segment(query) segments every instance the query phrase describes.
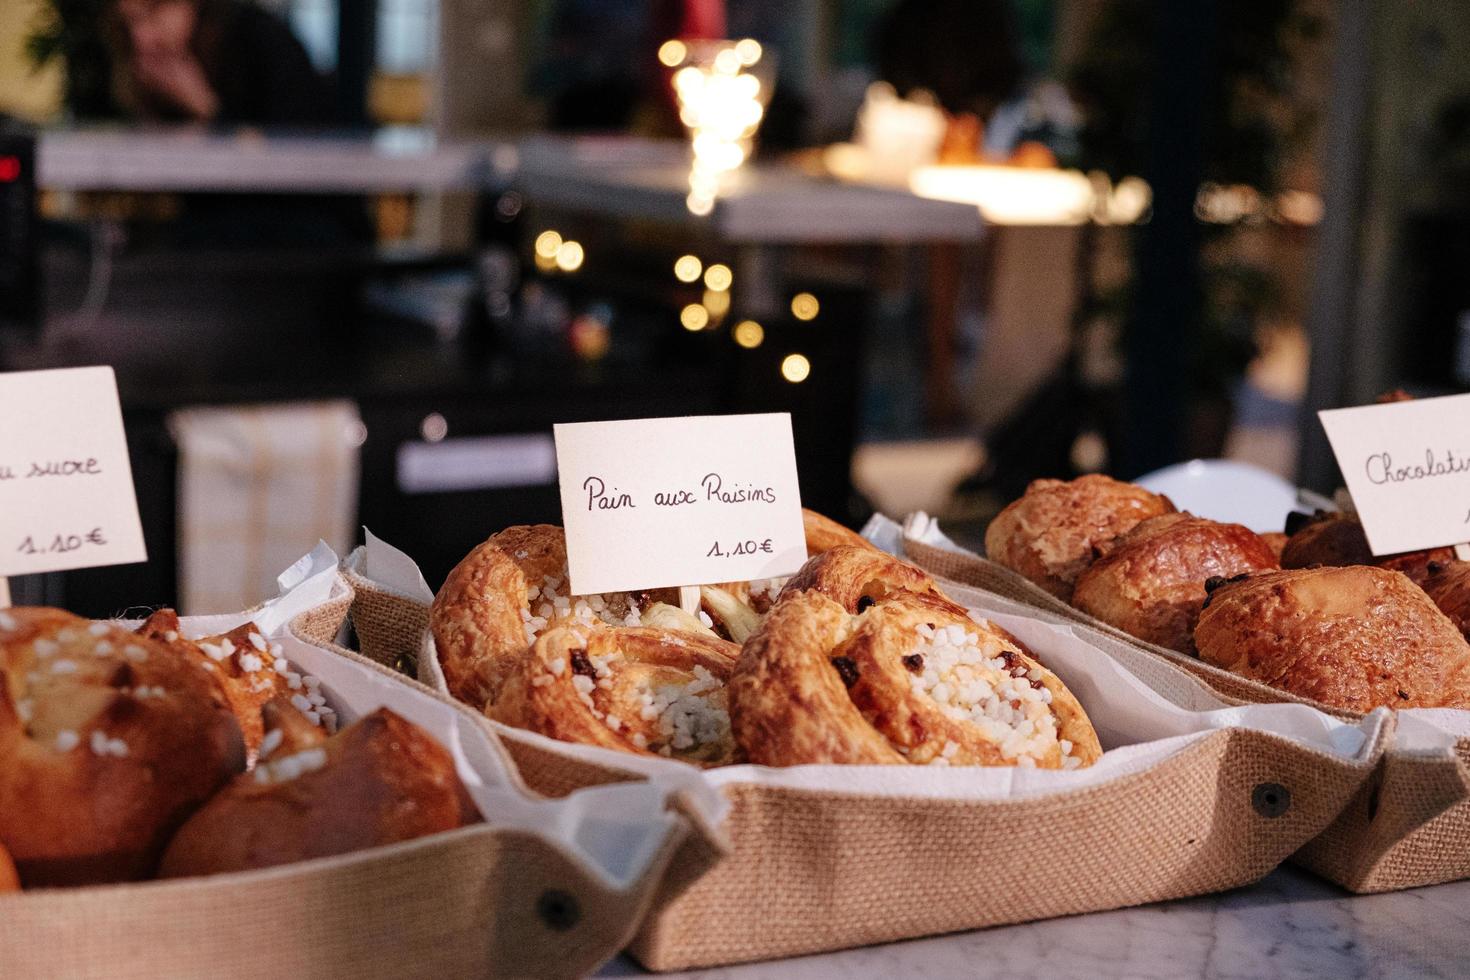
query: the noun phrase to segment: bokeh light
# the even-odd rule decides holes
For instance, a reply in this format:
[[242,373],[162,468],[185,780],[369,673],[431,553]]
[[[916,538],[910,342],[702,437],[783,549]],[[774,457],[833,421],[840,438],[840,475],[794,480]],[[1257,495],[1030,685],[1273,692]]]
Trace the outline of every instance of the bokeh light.
[[563,242],[562,236],[556,230],[545,230],[536,238],[534,248],[536,255],[545,259],[555,259]]
[[813,320],[819,313],[820,305],[817,299],[813,294],[806,292],[801,292],[792,297],[790,308],[793,315],[796,319],[803,321]]
[[789,383],[800,383],[806,380],[810,374],[811,366],[809,360],[803,354],[795,353],[786,356],[782,361],[781,370],[782,375]]
[[686,254],[677,259],[674,265],[674,275],[680,281],[686,283],[693,283],[700,278],[702,270],[702,264],[699,258],[691,254]]
[[719,292],[729,290],[734,279],[731,269],[723,264],[713,264],[704,273],[704,284],[711,290]]
[[752,349],[759,347],[764,341],[765,331],[760,324],[752,320],[744,320],[735,326],[732,332],[733,339],[741,348]]
[[689,304],[684,307],[680,314],[680,322],[685,329],[694,332],[702,330],[709,324],[709,312],[702,304]]
[[682,63],[688,55],[687,46],[681,40],[673,39],[663,43],[658,50],[658,59],[665,66],[671,68],[675,67]]
[[575,241],[568,240],[561,243],[557,251],[555,261],[558,268],[564,272],[573,272],[580,268],[583,263],[585,256],[584,248],[581,244]]

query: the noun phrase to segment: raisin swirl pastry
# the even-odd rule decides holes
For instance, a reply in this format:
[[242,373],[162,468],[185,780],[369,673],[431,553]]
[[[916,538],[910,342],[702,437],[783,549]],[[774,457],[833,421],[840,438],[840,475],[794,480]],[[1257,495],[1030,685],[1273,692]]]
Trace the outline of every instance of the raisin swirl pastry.
[[1046,479],[1033,481],[1022,496],[1002,510],[987,528],[985,542],[988,558],[1016,572],[1062,600],[1070,602],[1075,581],[1092,562],[1108,552],[1114,540],[1148,518],[1176,511],[1169,499],[1138,486],[1099,475],[1088,475],[1069,481]]
[[1360,520],[1353,514],[1318,511],[1311,515],[1293,514],[1288,519],[1289,537],[1280,554],[1281,568],[1291,569],[1326,566],[1374,565],[1402,572],[1418,585],[1428,576],[1430,563],[1442,564],[1455,560],[1453,548],[1443,547],[1379,556],[1373,554]]
[[487,712],[495,720],[558,739],[645,755],[660,755],[707,767],[739,761],[730,729],[726,685],[740,648],[716,637],[644,627],[593,626],[554,627],[540,635]]
[[150,877],[162,849],[177,826],[246,765],[241,731],[216,674],[164,643],[106,622],[92,622],[52,608],[0,609],[0,844],[12,855],[25,887],[94,884]]
[[[451,572],[430,608],[430,626],[449,691],[456,697],[481,709],[494,703],[505,678],[517,672],[529,646],[546,630],[556,625],[633,627],[646,626],[742,642],[753,632],[783,583],[779,580],[702,587],[699,616],[688,615],[678,608],[677,589],[581,596],[570,596],[563,529],[553,525],[507,527],[476,547]],[[871,548],[863,540],[825,517],[806,511],[803,516],[809,551],[818,552],[838,544]]]
[[1102,754],[1098,739],[1081,706],[1056,676],[1031,657],[1013,637],[988,622],[973,618],[937,590],[926,574],[894,558],[839,548],[811,560],[788,585],[758,632],[745,644],[729,686],[731,720],[736,741],[751,762],[777,766],[832,763],[1019,766],[1071,770],[1092,763]]

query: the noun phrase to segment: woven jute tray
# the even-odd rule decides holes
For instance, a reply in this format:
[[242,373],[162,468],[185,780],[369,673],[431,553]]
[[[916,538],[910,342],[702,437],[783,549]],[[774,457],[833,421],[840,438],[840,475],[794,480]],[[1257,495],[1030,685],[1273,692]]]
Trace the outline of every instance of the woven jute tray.
[[[556,833],[540,832],[523,813],[510,825],[490,806],[486,823],[385,847],[256,871],[206,877],[0,895],[0,975],[9,980],[56,977],[155,980],[159,978],[350,976],[356,978],[428,976],[571,977],[585,975],[626,945],[656,895],[672,896],[723,854],[723,843],[696,808],[678,799],[641,825],[636,818],[614,820],[628,851],[612,871],[596,855],[567,843],[607,822],[609,810],[636,814],[646,801],[576,798],[550,802],[530,792],[481,716],[333,643],[355,596],[342,582],[330,600],[293,617],[278,638],[297,668],[321,677],[323,690],[347,720],[383,704],[430,730],[464,759],[484,789],[531,806]],[[680,875],[666,880],[665,873],[677,853]]]
[[[1470,878],[1470,738],[1458,738],[1452,752],[1423,752],[1395,744],[1388,745],[1379,765],[1332,824],[1293,856],[1294,862],[1356,893],[1376,893]],[[1106,650],[1124,649],[1148,655],[1192,674],[1231,703],[1304,703],[1341,718],[1355,721],[1363,716],[1308,700],[1244,678],[1172,650],[1137,639],[1070,606],[1014,572],[979,556],[906,538],[904,548],[908,558],[936,576],[962,583],[1034,608],[1036,616],[1055,622],[1080,623],[1112,639]]]
[[[785,771],[742,766],[710,773],[745,771],[718,784],[730,808],[722,826],[733,848],[729,857],[677,895],[659,895],[629,949],[647,968],[669,970],[787,956],[1127,906],[1229,889],[1258,880],[1333,822],[1375,768],[1386,726],[1366,723],[1361,751],[1350,760],[1271,731],[1226,726],[1180,742],[1182,747],[1122,775],[1076,789],[980,801],[955,790],[967,777],[964,770],[919,771],[922,767],[802,767]],[[568,744],[494,725],[529,785],[551,796],[589,785],[640,778],[683,765]],[[374,627],[358,631],[366,654],[388,664],[416,655],[423,675],[432,677],[436,664],[422,604],[347,572]],[[1170,704],[1195,713],[1224,708],[1226,703],[1193,677],[1151,656],[1125,649],[1115,654]],[[1111,638],[1079,627],[1072,639],[1104,644]],[[975,595],[960,587],[953,594],[962,602]],[[1330,728],[1332,720],[1304,711]],[[802,784],[809,774],[822,788]],[[1000,599],[996,613],[1011,612]]]

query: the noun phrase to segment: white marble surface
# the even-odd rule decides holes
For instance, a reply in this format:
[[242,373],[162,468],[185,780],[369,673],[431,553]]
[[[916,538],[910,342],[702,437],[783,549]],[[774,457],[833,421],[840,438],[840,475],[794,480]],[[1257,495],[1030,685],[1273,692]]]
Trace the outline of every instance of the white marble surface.
[[[831,978],[901,977],[908,978],[990,977],[1048,980],[1081,976],[1100,980],[1193,977],[1226,980],[1268,978],[1470,978],[1470,881],[1383,895],[1353,896],[1304,872],[1283,867],[1255,886],[1220,895],[808,957],[662,976],[725,980],[812,980]],[[638,976],[643,972],[626,957],[607,965],[599,976]]]

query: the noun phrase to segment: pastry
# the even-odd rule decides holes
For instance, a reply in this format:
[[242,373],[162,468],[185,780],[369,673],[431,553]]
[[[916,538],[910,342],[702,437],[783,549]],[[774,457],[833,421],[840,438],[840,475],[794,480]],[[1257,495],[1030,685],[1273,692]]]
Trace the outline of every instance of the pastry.
[[411,839],[477,822],[481,819],[458,777],[452,755],[422,729],[383,707],[329,738],[282,699],[267,704],[264,713],[267,732],[259,764],[253,772],[236,778],[184,824],[170,843],[160,865],[160,877],[202,875],[261,868],[344,853]]
[[110,623],[88,621],[53,608],[0,609],[0,845],[9,851],[27,888],[137,880],[151,875],[162,848],[179,824],[246,765],[241,732],[216,675],[169,646]]
[[1102,753],[1097,737],[1082,708],[1057,677],[1032,658],[1014,638],[985,621],[973,619],[935,589],[922,572],[891,557],[838,548],[813,560],[789,583],[756,634],[744,646],[729,687],[731,721],[736,741],[750,762],[776,766],[837,763],[866,764],[1013,765],[1069,770],[1093,763]]
[[1470,647],[1458,629],[1417,586],[1399,572],[1371,566],[1356,565],[1264,572],[1213,589],[1194,633],[1201,660],[1293,694],[1341,709],[1364,712],[1380,706],[1470,708]]
[[1447,562],[1431,561],[1426,563],[1424,577],[1419,583],[1435,604],[1466,637],[1470,639],[1470,562],[1457,560]]
[[1375,565],[1402,571],[1418,583],[1427,575],[1429,562],[1448,562],[1454,560],[1454,549],[1446,547],[1394,554],[1380,557],[1373,554],[1360,521],[1354,514],[1318,511],[1314,515],[1289,520],[1289,528],[1292,532],[1281,554],[1281,567],[1289,569],[1319,566]]
[[1285,532],[1266,532],[1258,535],[1271,549],[1279,564],[1281,556],[1289,537]]
[[[558,624],[626,626],[655,626],[742,642],[751,634],[783,583],[780,579],[701,587],[701,606],[696,617],[678,609],[678,589],[580,596],[570,596],[563,529],[553,525],[513,526],[496,534],[477,547],[453,569],[436,596],[430,611],[430,626],[448,688],[456,698],[481,708],[493,703],[505,678],[517,670],[529,646],[545,629]],[[865,541],[826,518],[808,511],[803,513],[809,552],[817,554],[838,543],[871,548]]]
[[21,887],[18,874],[13,861],[4,847],[0,845],[0,893],[19,891]]
[[311,723],[319,725],[328,733],[335,731],[335,712],[326,703],[316,678],[293,670],[280,643],[270,642],[253,623],[245,623],[226,634],[194,640],[183,637],[176,611],[164,609],[151,614],[138,628],[139,633],[170,645],[206,669],[216,673],[244,735],[248,765],[252,765],[264,734],[261,711],[265,703],[279,696],[291,700]]
[[1181,512],[1149,518],[1118,539],[1108,554],[1090,565],[1077,580],[1072,601],[1076,608],[1145,641],[1185,653],[1193,652],[1193,630],[1206,596],[1205,580],[1277,568],[1276,555],[1260,537],[1242,525],[1218,523]]
[[1087,566],[1106,553],[1115,539],[1146,519],[1176,510],[1167,497],[1100,475],[1088,475],[1068,482],[1047,479],[1032,481],[1023,496],[1006,507],[987,527],[985,545],[989,559],[1013,570],[1063,601],[1070,601],[1075,581]]
[[558,739],[640,754],[665,756],[703,766],[724,765],[738,760],[731,734],[725,687],[740,647],[716,637],[644,627],[588,626],[554,627],[541,634],[504,683],[500,696],[486,711],[498,721]]

